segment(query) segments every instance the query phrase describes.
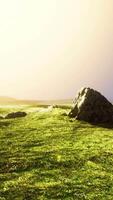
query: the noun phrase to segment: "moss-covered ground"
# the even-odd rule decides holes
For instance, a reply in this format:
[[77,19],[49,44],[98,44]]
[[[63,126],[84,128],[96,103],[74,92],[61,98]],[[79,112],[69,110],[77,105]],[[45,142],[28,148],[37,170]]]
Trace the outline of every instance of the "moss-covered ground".
[[26,111],[28,115],[24,118],[8,119],[0,119],[0,200],[56,200],[54,199],[63,200],[112,200],[113,198],[113,129],[109,128],[104,128],[100,126],[91,125],[87,123],[73,120],[62,114],[69,111],[66,107],[62,109],[62,107],[49,110],[46,108],[30,106],[10,107],[6,107],[0,108],[0,115],[5,115],[10,112],[18,110]]

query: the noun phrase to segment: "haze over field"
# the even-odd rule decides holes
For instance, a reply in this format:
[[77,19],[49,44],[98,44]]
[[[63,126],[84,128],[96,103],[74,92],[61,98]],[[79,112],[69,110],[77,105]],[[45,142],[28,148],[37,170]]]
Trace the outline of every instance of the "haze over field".
[[28,99],[69,99],[75,97],[76,90],[83,86],[91,86],[100,91],[110,99],[113,99],[113,0],[105,1],[107,0],[43,0],[39,1],[35,0],[5,0],[0,2],[0,81],[1,79],[0,87],[0,95],[11,96],[15,98]]

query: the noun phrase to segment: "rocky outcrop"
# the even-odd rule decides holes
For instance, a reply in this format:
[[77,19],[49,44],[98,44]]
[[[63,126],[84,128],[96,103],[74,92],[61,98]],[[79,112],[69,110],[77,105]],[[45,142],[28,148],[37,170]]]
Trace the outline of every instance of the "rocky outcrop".
[[73,117],[79,120],[82,120],[87,122],[96,123],[102,123],[113,122],[113,105],[102,95],[97,91],[96,91],[93,89],[85,87],[86,88],[82,88],[78,93],[74,103],[74,107],[69,114],[70,117]]
[[28,114],[25,112],[14,112],[10,113],[4,118],[8,119],[15,118],[24,117]]

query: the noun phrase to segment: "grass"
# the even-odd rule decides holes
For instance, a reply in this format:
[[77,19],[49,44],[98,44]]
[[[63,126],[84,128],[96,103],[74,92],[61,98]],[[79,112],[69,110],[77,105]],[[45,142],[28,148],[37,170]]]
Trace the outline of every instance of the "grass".
[[[113,129],[94,126],[87,123],[76,121],[62,114],[69,111],[69,107],[58,107],[49,112],[41,112],[41,107],[38,111],[36,106],[21,106],[20,110],[25,111],[29,114],[24,118],[0,120],[0,200],[53,200],[57,199],[59,200],[63,199],[68,200],[113,200]],[[19,107],[7,107],[1,108],[0,114],[6,114],[14,110],[14,111],[19,109]]]

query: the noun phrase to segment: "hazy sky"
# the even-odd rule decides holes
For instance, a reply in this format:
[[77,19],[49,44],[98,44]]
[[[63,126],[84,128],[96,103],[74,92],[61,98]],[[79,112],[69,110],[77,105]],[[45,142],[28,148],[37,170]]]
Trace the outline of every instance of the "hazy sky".
[[5,95],[18,98],[33,99],[49,99],[74,98],[77,90],[83,86],[89,86],[101,91],[106,96],[113,99],[113,0],[9,0],[0,0],[0,96]]

